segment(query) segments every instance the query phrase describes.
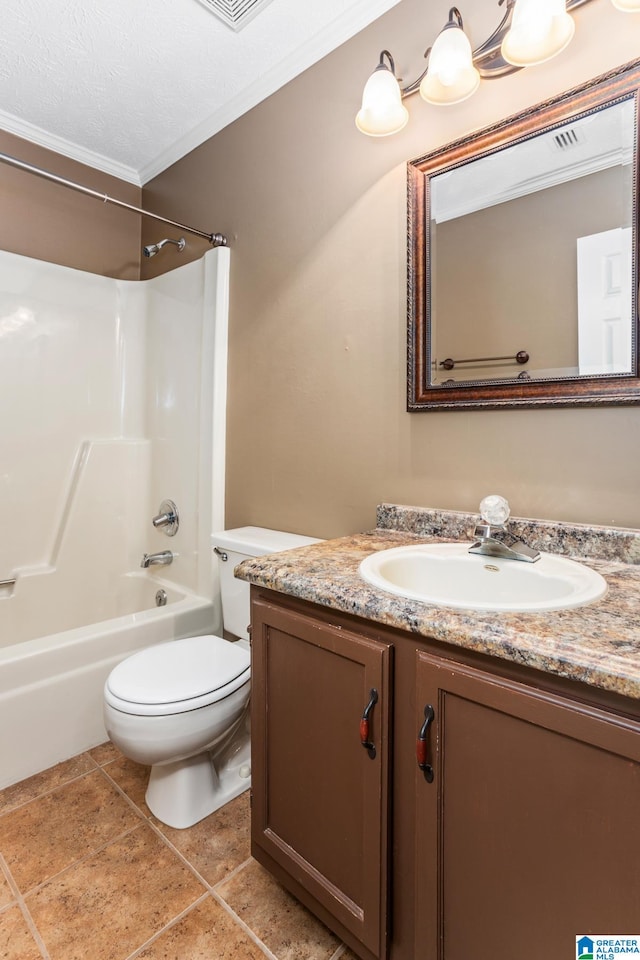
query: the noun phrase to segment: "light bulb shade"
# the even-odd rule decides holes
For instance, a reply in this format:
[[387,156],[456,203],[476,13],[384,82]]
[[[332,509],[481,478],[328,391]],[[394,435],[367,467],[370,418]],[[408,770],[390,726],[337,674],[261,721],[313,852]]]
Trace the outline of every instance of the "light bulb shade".
[[420,93],[423,99],[432,104],[453,104],[465,100],[477,90],[480,82],[480,74],[473,65],[471,45],[463,29],[457,24],[450,21],[437,37],[429,56],[428,70],[420,85]]
[[617,9],[623,12],[640,12],[640,0],[612,0],[613,6]]
[[366,135],[381,137],[396,133],[406,125],[409,115],[402,102],[401,92],[396,77],[390,69],[381,64],[369,78],[364,88],[361,108],[356,117],[355,122],[358,129]]
[[568,45],[574,34],[575,26],[573,19],[566,11],[566,0],[517,0],[513,9],[512,24],[502,43],[501,52],[503,59],[517,67],[533,66],[545,62],[563,50]]

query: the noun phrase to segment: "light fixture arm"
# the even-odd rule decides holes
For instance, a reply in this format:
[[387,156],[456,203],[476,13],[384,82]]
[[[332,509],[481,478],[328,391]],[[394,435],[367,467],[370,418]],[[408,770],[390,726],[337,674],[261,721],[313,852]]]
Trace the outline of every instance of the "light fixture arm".
[[[513,15],[513,10],[516,0],[506,0],[506,5],[504,15],[493,33],[472,52],[474,62],[481,75],[488,78],[501,76],[519,69],[508,63],[500,56],[500,50],[503,38],[510,28]],[[505,0],[498,0],[498,5],[502,6]]]
[[424,57],[427,62],[424,70],[416,79],[416,80],[401,89],[401,97],[404,99],[419,91],[420,85],[425,76],[427,75],[429,63],[429,58],[432,48],[433,47],[428,47],[424,54]]
[[[489,79],[504,76],[518,71],[523,68],[506,62],[500,54],[502,41],[510,28],[516,0],[498,0],[498,6],[506,5],[504,14],[500,22],[489,37],[473,50],[472,55],[473,62],[481,77]],[[427,61],[427,65],[418,78],[401,89],[401,95],[404,99],[418,92],[421,83],[428,71],[428,63],[431,47],[425,51],[424,57]],[[457,7],[452,7],[449,12],[449,20],[446,26],[455,25],[463,27],[462,15]],[[591,0],[567,0],[566,7],[568,11],[591,2]],[[388,51],[383,51],[390,59],[393,64],[393,59]]]
[[[394,59],[392,55],[387,49],[381,51],[378,65],[376,69],[390,69],[395,77],[395,64]],[[385,56],[389,62],[388,67],[384,62]]]

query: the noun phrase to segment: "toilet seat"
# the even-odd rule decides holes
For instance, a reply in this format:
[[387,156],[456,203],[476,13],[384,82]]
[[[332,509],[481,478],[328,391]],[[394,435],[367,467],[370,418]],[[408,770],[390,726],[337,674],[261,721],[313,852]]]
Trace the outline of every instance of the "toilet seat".
[[250,681],[250,654],[244,647],[214,635],[184,638],[150,647],[124,660],[113,669],[105,685],[105,700],[113,709],[139,716],[163,716],[188,712],[221,701]]

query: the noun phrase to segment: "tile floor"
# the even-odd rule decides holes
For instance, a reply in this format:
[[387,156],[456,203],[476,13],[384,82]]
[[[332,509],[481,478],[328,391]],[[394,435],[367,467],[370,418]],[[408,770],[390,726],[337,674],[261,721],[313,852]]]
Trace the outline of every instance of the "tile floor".
[[244,794],[191,829],[177,831],[156,821],[144,802],[147,769],[124,758],[107,743],[0,792],[0,960],[208,960],[356,960],[352,952],[284,890],[249,855],[249,793]]

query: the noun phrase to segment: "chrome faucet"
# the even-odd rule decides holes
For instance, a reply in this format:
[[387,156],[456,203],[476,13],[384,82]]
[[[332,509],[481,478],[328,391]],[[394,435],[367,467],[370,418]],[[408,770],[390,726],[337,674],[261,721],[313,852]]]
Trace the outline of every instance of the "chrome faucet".
[[167,550],[151,554],[144,553],[140,566],[143,568],[147,568],[152,565],[166,565],[171,564],[174,558],[174,552]]
[[490,495],[482,500],[480,507],[481,518],[483,522],[475,525],[474,536],[476,540],[470,548],[469,553],[491,557],[529,562],[536,562],[540,557],[540,553],[509,533],[506,526],[510,513],[508,502],[502,497],[495,495]]

